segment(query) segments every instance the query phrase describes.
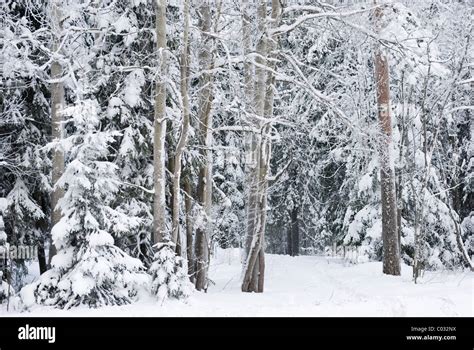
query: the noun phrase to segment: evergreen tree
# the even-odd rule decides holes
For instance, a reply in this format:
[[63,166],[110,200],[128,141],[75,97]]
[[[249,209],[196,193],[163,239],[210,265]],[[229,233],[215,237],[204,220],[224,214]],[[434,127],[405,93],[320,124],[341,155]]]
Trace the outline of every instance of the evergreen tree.
[[32,298],[27,293],[33,293],[33,300],[37,303],[65,308],[75,307],[83,304],[93,307],[108,305],[119,305],[130,303],[137,294],[140,287],[146,287],[148,278],[140,261],[129,256],[116,246],[110,232],[113,227],[126,231],[135,223],[133,219],[110,207],[114,194],[118,191],[117,166],[106,160],[110,151],[109,146],[113,139],[114,133],[100,130],[101,116],[97,102],[93,100],[86,100],[64,110],[71,117],[66,121],[74,126],[75,133],[61,141],[69,162],[57,185],[65,189],[64,197],[58,202],[63,216],[53,229],[53,240],[58,250],[52,261],[52,269],[43,275],[23,293],[23,299],[29,302]]
[[175,254],[175,251],[170,242],[166,242],[162,243],[158,243],[156,247],[156,252],[154,256],[154,260],[149,270],[152,277],[151,291],[161,302],[169,298],[181,299],[186,298],[189,296],[194,288],[193,284],[189,280],[188,272],[185,259]]

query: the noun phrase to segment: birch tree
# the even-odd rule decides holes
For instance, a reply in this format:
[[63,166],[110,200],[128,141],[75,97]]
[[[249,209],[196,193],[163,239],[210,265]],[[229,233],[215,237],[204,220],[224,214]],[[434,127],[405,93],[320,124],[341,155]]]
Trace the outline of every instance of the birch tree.
[[[51,68],[51,83],[50,87],[51,93],[51,138],[59,141],[63,138],[63,118],[61,114],[64,107],[65,99],[64,86],[62,81],[63,77],[63,70],[61,60],[62,19],[61,6],[60,0],[55,0],[51,2],[51,12],[53,36],[52,49],[53,54]],[[53,151],[52,168],[52,180],[53,190],[51,196],[51,208],[52,212],[51,223],[51,227],[57,224],[61,218],[61,213],[57,205],[59,200],[64,194],[64,190],[55,185],[64,172],[64,154],[60,147],[56,147]],[[56,253],[56,249],[52,241],[51,243],[49,253],[50,260]]]
[[180,88],[182,108],[182,118],[181,131],[174,155],[174,167],[172,183],[172,241],[176,246],[178,254],[183,247],[180,247],[180,230],[179,219],[180,215],[181,183],[182,158],[187,142],[190,123],[190,105],[188,93],[189,75],[189,52],[188,48],[189,42],[189,0],[185,0],[183,7],[184,28],[182,46],[180,60]]
[[202,159],[199,172],[197,195],[203,218],[196,229],[195,255],[196,259],[196,267],[195,271],[196,281],[196,290],[207,290],[207,275],[209,260],[209,235],[211,223],[212,187],[212,154],[211,150],[212,142],[212,115],[213,85],[211,72],[213,64],[213,40],[211,36],[211,16],[210,5],[208,1],[203,1],[200,5],[198,10],[200,15],[199,25],[202,39],[200,44],[199,59],[199,63],[200,77],[198,110],[199,130],[198,140]]
[[156,243],[162,242],[166,237],[166,173],[165,162],[166,156],[165,143],[165,139],[167,127],[166,112],[166,87],[167,53],[166,30],[166,12],[167,0],[156,0],[156,25],[157,49],[160,58],[159,73],[155,86],[154,127],[154,206],[153,215],[154,219],[153,232],[153,242]]
[[[259,38],[256,49],[255,68],[255,92],[254,109],[257,129],[259,133],[253,143],[256,148],[251,150],[257,154],[252,157],[255,162],[252,170],[254,178],[250,188],[247,225],[246,257],[242,287],[242,292],[263,292],[264,286],[265,259],[264,254],[264,239],[266,224],[268,173],[271,156],[271,141],[270,137],[271,123],[268,119],[273,118],[273,93],[274,89],[273,60],[277,44],[276,36],[268,37],[267,1],[262,1],[258,4],[257,15],[257,34]],[[279,0],[272,1],[271,18],[271,26],[277,26],[281,13],[281,4]],[[253,200],[251,196],[255,196],[255,203]]]

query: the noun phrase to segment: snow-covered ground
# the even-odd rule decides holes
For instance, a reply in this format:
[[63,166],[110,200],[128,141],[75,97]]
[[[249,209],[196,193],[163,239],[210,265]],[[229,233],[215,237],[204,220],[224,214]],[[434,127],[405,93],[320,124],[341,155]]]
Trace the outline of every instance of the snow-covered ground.
[[207,294],[195,292],[187,302],[166,301],[162,306],[150,297],[144,295],[138,303],[126,306],[95,309],[80,308],[66,311],[42,307],[36,307],[27,313],[7,312],[4,308],[0,309],[0,316],[190,316],[440,316],[474,316],[474,272],[446,272],[426,273],[420,283],[415,285],[411,279],[411,267],[403,266],[401,278],[382,275],[381,263],[375,262],[352,265],[339,258],[316,256],[306,256],[294,257],[279,255],[267,255],[265,290],[264,294],[249,294],[240,292],[240,273],[239,252],[235,250],[219,251],[210,270],[210,277],[215,284],[211,285]]

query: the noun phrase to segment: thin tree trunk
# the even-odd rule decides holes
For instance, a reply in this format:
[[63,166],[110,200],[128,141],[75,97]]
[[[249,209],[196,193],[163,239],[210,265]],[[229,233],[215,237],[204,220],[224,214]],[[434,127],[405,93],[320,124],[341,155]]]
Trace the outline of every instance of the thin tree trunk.
[[[425,107],[427,97],[431,67],[431,62],[428,67],[427,74],[424,83],[423,92],[423,96],[420,108],[421,112],[420,118],[422,125],[423,148],[424,162],[424,174],[420,194],[415,199],[415,204],[419,202],[419,214],[417,220],[415,220],[414,235],[414,250],[413,273],[414,282],[417,283],[417,280],[421,273],[425,263],[421,248],[423,241],[423,229],[422,224],[425,216],[426,190],[428,186],[431,163],[428,159],[428,143],[427,120],[427,111]],[[415,158],[415,149],[413,155]]]
[[[252,245],[256,224],[256,212],[258,184],[257,181],[257,172],[259,136],[253,133],[249,133],[246,137],[245,144],[246,151],[245,166],[246,180],[248,184],[248,188],[246,208],[246,235],[243,260],[245,265]],[[255,117],[257,105],[254,93],[256,85],[254,70],[254,66],[249,56],[254,51],[251,44],[252,30],[251,25],[252,21],[251,14],[253,8],[250,7],[248,0],[242,0],[241,9],[242,7],[242,33],[243,53],[245,57],[244,70],[244,90],[245,110],[246,118],[251,127],[258,127],[258,121]]]
[[[400,275],[400,256],[398,240],[397,217],[397,210],[395,192],[395,183],[393,163],[391,153],[392,131],[390,109],[389,72],[387,58],[378,47],[375,53],[375,74],[379,120],[383,137],[380,147],[380,160],[382,215],[383,258],[383,273],[393,275]],[[381,7],[377,7],[375,11],[376,26],[378,30],[380,20],[383,15],[383,11]]]
[[292,236],[293,226],[291,223],[287,230],[287,254],[291,256],[293,256],[293,249]]
[[291,255],[294,256],[298,256],[299,254],[299,225],[298,218],[299,208],[295,206],[292,210],[291,213],[291,237],[292,235],[291,242],[292,246],[291,251]]
[[[400,99],[403,103],[402,112],[397,119],[399,129],[401,136],[399,143],[398,163],[403,164],[405,150],[404,146],[409,147],[408,140],[408,128],[407,124],[408,114],[408,105],[411,95],[411,89],[409,90],[408,97],[405,90],[405,80],[403,71],[400,84]],[[398,240],[400,255],[402,252],[401,242],[402,230],[402,223],[403,203],[402,194],[404,183],[404,171],[406,171],[406,165],[397,169],[396,174],[396,190],[397,212],[398,236]]]
[[264,289],[265,265],[265,259],[264,250],[262,249],[261,248],[259,253],[258,268],[259,272],[258,277],[258,281],[257,292],[259,293],[263,293]]
[[42,242],[39,246],[38,244],[38,258],[39,270],[40,274],[42,274],[47,271],[47,264],[46,255],[43,243]]
[[153,243],[158,243],[163,241],[166,236],[166,177],[165,160],[166,156],[165,141],[167,125],[166,116],[166,86],[165,79],[167,72],[167,55],[166,51],[167,47],[166,36],[166,12],[167,0],[157,0],[156,5],[156,25],[157,47],[160,58],[160,75],[157,79],[155,87],[155,95],[154,118],[155,127],[154,134],[154,203],[153,212],[154,216],[153,227]]
[[[38,253],[38,262],[40,274],[42,274],[48,270],[48,263],[45,248],[46,237],[42,236],[43,237],[39,237],[39,240],[37,245]],[[41,230],[41,232],[47,232],[48,228],[49,222],[46,217],[41,219],[38,223],[39,227]],[[40,197],[42,198],[38,198],[38,202],[41,202],[41,206],[43,207],[45,206],[49,206],[49,201],[48,203],[44,203],[44,197]]]
[[185,199],[186,225],[186,252],[188,264],[188,274],[190,277],[190,281],[194,283],[195,279],[195,262],[194,255],[193,232],[193,227],[194,225],[191,210],[192,212],[192,187],[191,183],[190,176],[186,176],[184,180],[184,190],[186,194]]
[[463,258],[464,262],[467,264],[471,271],[474,271],[474,264],[471,260],[463,242],[462,237],[462,233],[461,228],[454,215],[453,212],[451,205],[448,204],[449,214],[455,226],[456,241],[459,249]]
[[[38,253],[38,263],[40,274],[42,274],[48,270],[48,260],[46,255],[45,246],[47,242],[47,238],[46,233],[48,232],[50,223],[49,218],[45,216],[38,220],[36,228],[41,232],[46,234],[40,236],[37,243]],[[49,198],[46,198],[41,191],[34,191],[33,196],[34,200],[38,203],[44,212],[48,212],[49,207],[51,203],[50,202]],[[2,229],[0,226],[0,232]]]
[[[51,105],[52,139],[57,141],[63,139],[63,117],[61,112],[64,107],[65,99],[64,85],[61,80],[63,73],[63,69],[61,63],[54,59],[51,66],[51,77],[53,81],[51,84]],[[55,32],[52,47],[52,51],[58,53],[60,49],[60,45],[62,28],[60,4],[58,1],[53,1],[52,6],[53,28]],[[64,160],[64,154],[61,148],[57,147],[53,150],[52,161],[52,185],[55,185],[64,172],[65,167]],[[61,219],[61,212],[57,206],[59,199],[63,197],[65,191],[61,188],[53,187],[53,191],[51,195],[51,208],[52,212],[51,221],[51,227],[54,227]],[[51,264],[52,257],[57,253],[51,237],[49,252],[49,264]]]
[[212,142],[211,138],[212,118],[212,102],[213,98],[212,91],[213,87],[212,76],[209,72],[213,68],[212,47],[212,38],[207,34],[211,29],[211,13],[208,1],[203,1],[200,6],[199,10],[200,14],[200,26],[203,39],[200,46],[199,57],[199,64],[201,73],[200,84],[200,90],[198,116],[200,121],[199,136],[199,143],[201,147],[201,153],[203,160],[200,167],[198,185],[198,200],[201,207],[202,213],[205,217],[201,224],[196,230],[196,289],[200,291],[207,289],[209,256],[209,242],[211,223],[212,191],[212,154],[211,150]]
[[[182,164],[182,156],[187,143],[190,120],[190,109],[188,92],[189,56],[188,44],[189,38],[189,0],[185,0],[183,12],[184,16],[184,22],[183,45],[180,62],[180,72],[181,76],[180,87],[182,101],[183,115],[182,128],[180,137],[176,149],[174,157],[173,189],[172,222],[172,241],[177,247],[180,230],[179,219],[180,209],[179,211],[180,199],[180,184]],[[177,248],[177,251],[184,248],[183,247]]]
[[265,128],[265,136],[266,134],[265,142],[261,149],[262,151],[262,155],[260,159],[262,164],[260,174],[259,183],[261,186],[260,199],[259,201],[260,205],[258,214],[259,216],[258,236],[259,236],[260,247],[258,259],[258,278],[257,293],[263,293],[264,289],[265,260],[264,256],[265,246],[265,236],[267,213],[267,203],[268,199],[267,195],[268,185],[268,173],[270,164],[271,150],[271,144],[269,136],[269,127]]

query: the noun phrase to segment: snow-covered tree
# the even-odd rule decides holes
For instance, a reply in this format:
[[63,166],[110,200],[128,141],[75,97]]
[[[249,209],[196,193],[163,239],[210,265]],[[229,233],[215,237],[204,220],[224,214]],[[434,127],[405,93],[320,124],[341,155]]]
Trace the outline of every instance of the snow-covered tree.
[[7,247],[8,249],[7,242],[7,236],[5,232],[4,224],[3,219],[2,209],[0,206],[0,304],[8,297],[9,291],[9,285],[6,280],[7,280]]
[[94,307],[105,305],[119,305],[131,302],[141,287],[146,287],[149,281],[140,260],[131,257],[115,246],[110,230],[128,231],[137,221],[110,207],[114,194],[118,191],[117,166],[107,159],[110,144],[113,140],[114,133],[99,130],[102,119],[96,100],[79,101],[75,106],[66,108],[65,113],[71,117],[65,122],[75,129],[74,134],[60,141],[70,162],[66,166],[65,171],[56,185],[65,189],[64,197],[58,203],[62,213],[62,218],[53,228],[53,240],[58,250],[52,261],[52,268],[24,291],[23,296],[27,303],[33,298],[36,303],[66,308],[78,306],[82,304]]
[[189,297],[194,288],[193,284],[190,282],[187,269],[186,260],[176,254],[171,242],[165,242],[156,244],[156,251],[153,262],[149,270],[152,277],[151,293],[157,296],[159,301],[165,301],[167,298],[182,299]]
[[[49,179],[50,163],[46,153],[42,148],[48,142],[49,127],[49,116],[48,93],[45,74],[43,66],[48,58],[42,45],[47,39],[47,32],[42,28],[47,21],[44,15],[44,4],[26,1],[8,2],[0,5],[3,34],[0,38],[1,74],[0,88],[1,92],[0,103],[0,197],[5,198],[7,202],[4,214],[4,221],[7,240],[11,245],[26,244],[38,246],[40,271],[44,272],[46,268],[45,248],[49,229],[49,198],[50,184]],[[23,284],[22,280],[27,271],[23,260],[15,260],[12,279],[15,288],[20,288]]]
[[[472,109],[472,12],[467,1],[340,1],[239,1],[115,0],[93,1],[55,0],[8,0],[0,3],[0,206],[4,229],[0,236],[0,246],[38,245],[41,276],[22,292],[25,305],[37,303],[66,308],[83,304],[91,306],[130,303],[142,285],[159,298],[185,298],[193,288],[205,291],[210,286],[208,272],[216,246],[242,249],[242,291],[264,291],[265,252],[291,255],[321,253],[335,245],[357,250],[359,261],[385,261],[385,272],[398,274],[398,250],[403,263],[413,266],[415,282],[425,269],[472,268],[474,179]],[[29,270],[26,261],[14,258],[8,268],[12,294],[24,286]],[[55,257],[48,272],[47,254]]]

